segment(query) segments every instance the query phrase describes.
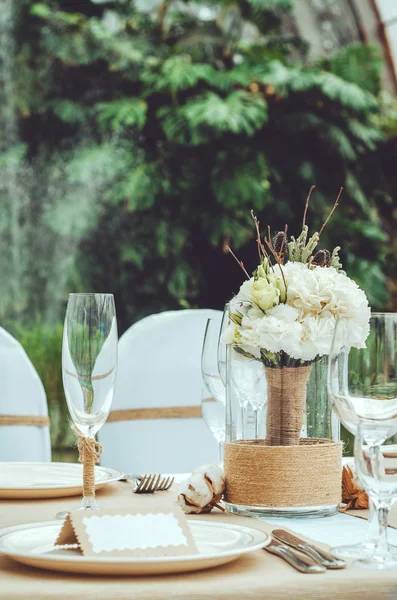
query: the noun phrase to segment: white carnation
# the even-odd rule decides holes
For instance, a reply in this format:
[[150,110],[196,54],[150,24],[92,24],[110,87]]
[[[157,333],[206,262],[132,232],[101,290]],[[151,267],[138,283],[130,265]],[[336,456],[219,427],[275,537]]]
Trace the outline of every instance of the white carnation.
[[227,345],[235,344],[236,342],[236,334],[238,330],[237,326],[232,322],[230,322],[224,330],[221,337],[221,342]]
[[257,332],[259,336],[260,347],[272,352],[276,353],[283,350],[289,354],[290,351],[299,352],[299,341],[302,335],[302,328],[301,324],[295,321],[286,320],[272,316],[265,316],[260,322],[257,327]]
[[299,311],[295,308],[287,304],[280,304],[267,311],[266,314],[289,322],[295,322],[299,316]]
[[322,317],[323,318],[308,316],[302,321],[303,330],[303,334],[301,342],[301,349],[300,356],[295,358],[300,358],[306,361],[314,360],[318,356],[322,356],[330,353],[335,325],[335,320],[332,316]]
[[238,302],[247,303],[251,304],[252,288],[252,287],[254,283],[254,279],[252,276],[250,279],[243,282],[237,295],[234,300]]

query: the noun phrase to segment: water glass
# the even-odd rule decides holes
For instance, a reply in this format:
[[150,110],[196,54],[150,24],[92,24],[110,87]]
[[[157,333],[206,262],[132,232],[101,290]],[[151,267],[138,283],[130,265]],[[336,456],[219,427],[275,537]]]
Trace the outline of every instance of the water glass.
[[360,424],[355,437],[355,467],[358,478],[361,484],[366,491],[374,506],[378,519],[378,537],[372,551],[369,555],[365,555],[354,563],[357,566],[368,569],[377,570],[393,569],[397,568],[397,554],[388,543],[388,518],[391,507],[397,499],[397,461],[396,454],[388,452],[388,445],[367,445],[365,438],[365,431]]
[[[335,411],[346,429],[359,438],[356,442],[356,457],[358,466],[362,465],[362,444],[367,445],[372,456],[373,478],[382,466],[376,464],[381,458],[381,446],[397,433],[397,315],[393,313],[375,313],[371,316],[368,336],[365,348],[359,349],[346,346],[340,348],[339,338],[344,337],[343,320],[336,322],[333,345],[329,361],[327,387]],[[371,519],[366,540],[360,544],[341,546],[330,551],[337,556],[344,558],[355,558],[371,561],[378,544],[382,515],[373,499],[374,495],[370,493],[371,511]],[[364,482],[369,480],[362,477]]]

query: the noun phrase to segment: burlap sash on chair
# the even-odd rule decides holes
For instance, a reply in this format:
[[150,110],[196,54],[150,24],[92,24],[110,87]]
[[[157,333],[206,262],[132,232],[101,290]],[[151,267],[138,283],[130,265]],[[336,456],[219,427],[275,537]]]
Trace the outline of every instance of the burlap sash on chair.
[[152,419],[172,419],[195,418],[200,418],[202,415],[200,406],[178,406],[174,407],[156,407],[133,409],[124,409],[111,411],[107,420],[108,423],[115,422]]
[[0,426],[19,426],[21,425],[25,426],[29,426],[50,427],[50,420],[48,416],[30,415],[0,415]]

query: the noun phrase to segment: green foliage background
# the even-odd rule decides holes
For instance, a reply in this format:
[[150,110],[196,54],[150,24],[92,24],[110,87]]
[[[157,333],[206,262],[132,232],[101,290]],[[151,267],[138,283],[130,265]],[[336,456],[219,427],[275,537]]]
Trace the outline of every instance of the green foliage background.
[[[61,190],[56,211],[36,202],[36,221],[41,223],[43,239],[50,233],[65,259],[69,248],[75,248],[74,261],[65,263],[66,274],[57,307],[45,321],[58,343],[58,327],[67,289],[108,291],[115,294],[121,332],[140,317],[153,312],[189,306],[221,307],[241,283],[241,273],[224,248],[230,244],[250,271],[257,263],[250,209],[254,209],[262,223],[279,230],[288,221],[291,234],[299,233],[305,199],[310,185],[316,184],[307,222],[314,228],[321,226],[342,184],[345,188],[341,204],[323,238],[325,246],[341,245],[344,268],[366,291],[375,310],[387,307],[396,277],[396,242],[393,235],[396,223],[394,162],[396,157],[397,111],[393,100],[380,91],[381,62],[379,49],[358,44],[345,48],[329,59],[309,63],[306,41],[283,33],[282,19],[292,9],[293,0],[144,1],[136,0],[50,0],[39,2],[20,0],[16,31],[15,108],[18,114],[20,139],[23,144],[20,160],[40,170],[41,188]],[[22,336],[33,359],[38,315],[47,315],[48,295],[41,293],[48,271],[35,263],[34,278],[20,307],[3,299],[2,314]],[[51,253],[44,244],[41,257],[43,265]]]

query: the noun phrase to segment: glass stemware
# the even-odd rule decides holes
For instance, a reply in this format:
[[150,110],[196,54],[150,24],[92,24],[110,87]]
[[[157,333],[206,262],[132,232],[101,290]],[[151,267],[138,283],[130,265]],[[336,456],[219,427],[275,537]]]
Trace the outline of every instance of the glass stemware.
[[213,435],[218,444],[220,466],[223,466],[223,446],[225,439],[225,403],[213,397],[208,397],[207,389],[203,389],[202,393],[201,406],[203,419]]
[[[369,335],[364,349],[340,347],[339,340],[343,332],[344,323],[341,319],[336,324],[332,349],[328,367],[328,392],[332,401],[334,410],[347,430],[356,435],[359,429],[367,444],[374,449],[378,448],[397,432],[397,314],[375,313],[371,316]],[[373,553],[378,542],[380,522],[379,510],[373,504],[370,497],[371,506],[370,521],[367,538],[363,543],[338,547],[331,550],[334,555],[345,558],[369,558]]]
[[203,343],[201,362],[202,375],[204,383],[210,395],[217,400],[222,402],[225,406],[225,398],[226,394],[225,387],[220,375],[218,367],[218,349],[220,333],[220,326],[218,321],[214,319],[208,319],[206,326]]
[[221,322],[220,331],[218,339],[218,369],[222,382],[226,388],[226,363],[227,359],[226,352],[226,344],[222,342],[222,335],[224,331],[227,327],[229,323],[229,319],[230,303],[226,303],[225,305],[223,314]]
[[[95,443],[95,436],[106,420],[110,410],[113,397],[116,376],[118,336],[114,299],[112,294],[70,294],[65,318],[62,355],[63,384],[68,408],[79,438],[83,441],[88,441],[91,445]],[[98,510],[99,506],[95,499],[94,494],[86,495],[86,485],[84,485],[83,498],[79,508]],[[84,483],[90,475],[89,470],[93,474],[93,464],[84,456]]]
[[266,437],[265,410],[267,404],[267,382],[265,369],[260,361],[247,357],[242,354],[236,348],[230,347],[231,357],[230,364],[232,384],[241,407],[242,431],[244,439],[263,439]]
[[378,538],[372,552],[369,556],[364,556],[353,564],[364,568],[380,570],[397,568],[397,555],[392,552],[388,543],[388,518],[391,507],[397,499],[397,462],[394,453],[388,453],[388,446],[368,445],[365,439],[365,428],[360,424],[355,437],[355,462],[356,472],[359,480],[371,499],[377,513],[379,526]]

